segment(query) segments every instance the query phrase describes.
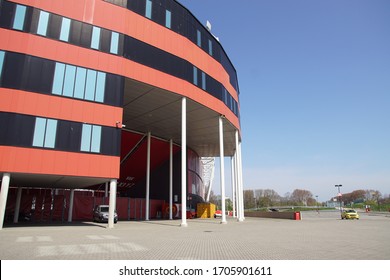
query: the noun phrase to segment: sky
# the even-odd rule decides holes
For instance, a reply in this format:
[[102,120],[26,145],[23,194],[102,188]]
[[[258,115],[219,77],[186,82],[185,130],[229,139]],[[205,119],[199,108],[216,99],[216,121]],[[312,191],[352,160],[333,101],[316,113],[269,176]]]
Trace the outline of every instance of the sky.
[[[200,0],[180,0],[204,25],[208,19],[212,25],[212,32],[220,41],[235,67],[238,75],[240,92],[244,189],[273,189],[282,196],[296,189],[307,189],[322,202],[338,194],[335,185],[342,184],[341,193],[347,193],[357,189],[378,189],[384,196],[390,193],[390,1],[386,0]],[[217,163],[213,191],[219,193],[219,168]],[[227,197],[231,187],[230,180],[227,176]]]

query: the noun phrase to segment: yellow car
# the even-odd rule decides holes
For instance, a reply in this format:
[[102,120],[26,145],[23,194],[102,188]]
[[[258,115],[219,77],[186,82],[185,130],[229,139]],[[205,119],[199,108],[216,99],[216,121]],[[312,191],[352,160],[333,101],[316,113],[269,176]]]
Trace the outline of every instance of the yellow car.
[[341,218],[344,219],[359,219],[359,216],[357,212],[356,211],[352,209],[347,209],[349,210],[344,210],[341,215]]

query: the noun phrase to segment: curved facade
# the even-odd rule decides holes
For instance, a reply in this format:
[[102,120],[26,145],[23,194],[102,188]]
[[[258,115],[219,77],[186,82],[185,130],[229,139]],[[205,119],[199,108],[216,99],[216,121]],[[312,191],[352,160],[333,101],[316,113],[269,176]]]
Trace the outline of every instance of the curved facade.
[[[235,69],[218,41],[185,7],[173,0],[78,0],[54,1],[16,0],[18,1],[0,1],[0,113],[0,172],[10,175],[11,186],[32,186],[62,188],[81,188],[119,179],[124,189],[128,186],[132,168],[124,168],[124,163],[137,143],[136,135],[149,133],[163,141],[171,141],[180,146],[183,140],[182,127],[182,99],[186,98],[186,143],[190,153],[199,156],[220,156],[220,144],[217,121],[223,116],[224,145],[223,154],[233,156],[237,148],[235,136],[240,131],[239,112],[239,90]],[[187,189],[202,193],[200,174],[195,174],[187,184]],[[169,160],[169,152],[162,157],[161,162]],[[126,137],[123,129],[134,138]],[[119,192],[127,193],[126,188]]]

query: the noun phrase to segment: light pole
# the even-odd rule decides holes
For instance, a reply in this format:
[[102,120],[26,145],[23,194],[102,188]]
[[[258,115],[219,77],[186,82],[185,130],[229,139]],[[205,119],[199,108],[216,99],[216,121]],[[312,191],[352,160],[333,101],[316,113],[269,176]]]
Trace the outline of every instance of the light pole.
[[338,188],[338,194],[340,209],[340,214],[342,214],[342,210],[341,197],[342,196],[340,191],[340,187],[342,187],[341,183],[340,185],[336,185],[334,186]]
[[316,195],[316,200],[317,208],[317,212],[319,215],[319,208],[318,199],[318,195]]

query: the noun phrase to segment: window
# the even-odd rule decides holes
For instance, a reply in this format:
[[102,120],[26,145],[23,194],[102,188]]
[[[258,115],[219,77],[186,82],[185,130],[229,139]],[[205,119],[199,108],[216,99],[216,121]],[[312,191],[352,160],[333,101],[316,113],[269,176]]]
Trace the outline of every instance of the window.
[[102,103],[104,102],[105,89],[106,77],[106,73],[84,68],[71,65],[66,65],[62,63],[56,63],[52,89],[52,93],[58,95],[99,102]]
[[117,54],[118,54],[119,38],[119,34],[116,32],[112,32],[111,36],[110,53]]
[[98,72],[97,75],[96,88],[95,101],[103,103],[104,101],[105,82],[106,80],[106,73],[100,72]]
[[87,70],[85,68],[77,67],[77,71],[75,85],[74,97],[80,99],[84,99],[85,86],[86,80],[86,74]]
[[49,19],[49,13],[48,13],[44,11],[40,11],[38,26],[37,30],[37,34],[44,36],[46,36],[47,32],[48,23]]
[[165,26],[168,28],[171,28],[171,12],[168,10],[166,10]]
[[224,87],[223,90],[223,102],[226,104],[228,104],[228,94],[226,89]]
[[206,75],[203,71],[202,73],[202,89],[205,90],[206,90]]
[[198,85],[198,71],[197,67],[193,66],[193,83],[196,85]]
[[96,77],[97,75],[96,71],[88,69],[87,72],[86,86],[85,95],[85,99],[88,100],[94,100],[95,95]]
[[74,85],[75,81],[76,67],[71,65],[66,65],[65,75],[64,82],[63,91],[62,93],[64,96],[73,97]]
[[98,27],[93,26],[92,35],[91,48],[95,49],[99,49],[100,35],[100,30],[102,30]]
[[150,20],[152,17],[152,1],[150,0],[146,0],[146,6],[145,17],[149,18]]
[[3,65],[5,53],[4,51],[0,51],[0,79],[1,81],[2,71]]
[[212,42],[209,38],[208,42],[209,42],[208,46],[209,44],[209,53],[212,57],[213,53],[213,47]]
[[67,18],[62,18],[61,30],[60,35],[60,40],[68,42],[69,38],[69,34],[70,28],[71,20]]
[[85,124],[84,123],[82,128],[81,147],[81,151],[99,153],[100,151],[101,135],[101,130],[102,130],[101,126]]
[[53,83],[52,92],[53,94],[62,95],[63,84],[64,80],[65,66],[65,64],[59,63],[57,61],[55,68],[54,78]]
[[54,148],[55,144],[57,125],[57,120],[43,118],[37,117],[36,119],[34,131],[33,142],[33,146],[40,147],[50,148]]
[[197,30],[197,44],[200,48],[201,46],[201,34],[200,30]]
[[19,30],[23,30],[25,18],[26,12],[26,7],[21,5],[16,5],[16,9],[15,14],[13,25],[13,29]]

